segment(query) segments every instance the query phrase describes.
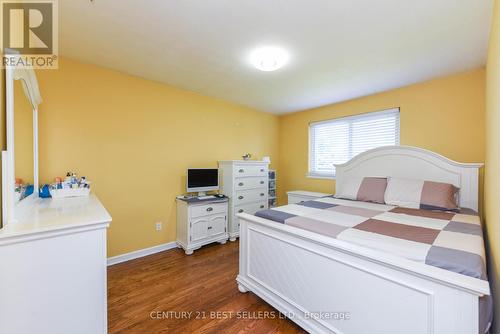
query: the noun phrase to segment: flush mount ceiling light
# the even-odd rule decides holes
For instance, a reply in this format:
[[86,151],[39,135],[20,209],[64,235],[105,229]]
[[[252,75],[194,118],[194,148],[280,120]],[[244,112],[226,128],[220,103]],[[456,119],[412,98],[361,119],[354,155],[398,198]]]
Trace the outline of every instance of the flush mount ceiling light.
[[288,61],[289,57],[288,53],[284,50],[280,48],[276,47],[263,47],[255,50],[251,53],[250,57],[250,61],[254,67],[262,71],[273,71],[277,70],[285,65]]

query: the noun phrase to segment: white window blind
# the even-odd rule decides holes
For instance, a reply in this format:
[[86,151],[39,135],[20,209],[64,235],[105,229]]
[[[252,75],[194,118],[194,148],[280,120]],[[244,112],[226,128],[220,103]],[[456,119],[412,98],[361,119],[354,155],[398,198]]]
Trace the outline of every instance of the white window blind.
[[369,113],[326,121],[311,123],[309,129],[309,175],[313,177],[335,177],[334,164],[341,164],[346,162],[355,156],[363,152],[380,146],[399,145],[400,130],[399,127],[399,108],[395,108],[382,111]]

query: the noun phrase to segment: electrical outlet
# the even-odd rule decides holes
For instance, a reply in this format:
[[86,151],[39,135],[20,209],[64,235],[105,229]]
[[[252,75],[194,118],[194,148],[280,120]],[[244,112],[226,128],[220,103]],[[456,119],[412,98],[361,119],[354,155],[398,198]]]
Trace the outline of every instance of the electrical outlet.
[[156,225],[155,223],[156,231],[160,231],[162,228],[162,222],[157,222]]

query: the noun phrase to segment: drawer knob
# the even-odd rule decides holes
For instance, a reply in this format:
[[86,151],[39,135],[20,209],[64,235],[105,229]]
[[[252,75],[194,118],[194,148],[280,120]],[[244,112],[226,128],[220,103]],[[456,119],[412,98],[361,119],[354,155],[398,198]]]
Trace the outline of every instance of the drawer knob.
[[265,182],[264,181],[260,181],[260,184],[264,184]]
[[243,209],[239,209],[238,212],[239,213],[241,213],[245,211]]
[[260,169],[261,172],[264,172],[264,169]]
[[266,206],[263,205],[261,205],[260,208],[262,209]]
[[239,196],[238,199],[240,199],[240,200],[244,198],[244,196]]
[[212,228],[212,226],[210,226],[209,225],[208,230],[211,230]]
[[244,171],[244,169],[239,169],[239,173],[243,173]]
[[237,185],[242,186],[245,184],[242,182],[241,182]]
[[265,194],[263,193],[261,193],[260,196],[265,196]]
[[213,211],[213,208],[212,207],[209,207],[205,210],[209,212]]

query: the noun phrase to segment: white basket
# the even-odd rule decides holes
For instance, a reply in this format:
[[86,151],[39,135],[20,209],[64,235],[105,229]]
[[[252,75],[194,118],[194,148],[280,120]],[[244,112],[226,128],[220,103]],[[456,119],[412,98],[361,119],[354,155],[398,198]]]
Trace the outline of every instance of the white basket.
[[89,196],[90,192],[90,188],[65,188],[63,189],[50,189],[50,193],[53,199],[54,198],[58,198],[77,197],[82,197]]

